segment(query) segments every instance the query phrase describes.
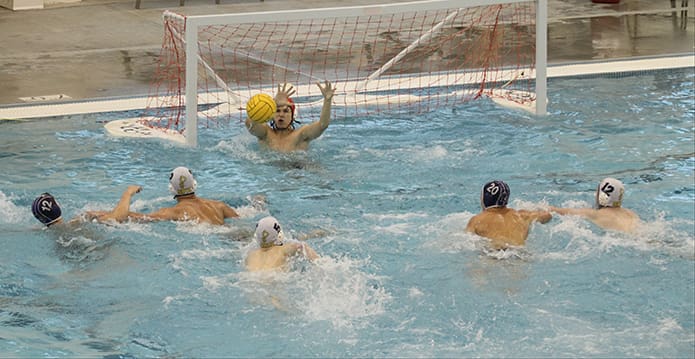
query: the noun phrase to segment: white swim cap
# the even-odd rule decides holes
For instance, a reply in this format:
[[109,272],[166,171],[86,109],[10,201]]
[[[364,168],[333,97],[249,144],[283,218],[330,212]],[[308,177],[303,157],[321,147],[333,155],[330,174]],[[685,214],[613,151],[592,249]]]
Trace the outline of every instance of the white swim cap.
[[277,220],[273,216],[269,216],[262,219],[257,223],[255,233],[255,237],[260,247],[264,248],[274,246],[278,246],[283,244],[284,235],[282,231],[281,227]]
[[596,196],[596,204],[598,208],[607,207],[621,207],[624,191],[624,186],[622,182],[613,178],[605,178],[600,183],[597,189]]
[[169,190],[175,197],[192,194],[196,191],[197,186],[197,182],[194,177],[192,173],[188,168],[184,167],[177,167],[172,171],[170,175],[170,179]]

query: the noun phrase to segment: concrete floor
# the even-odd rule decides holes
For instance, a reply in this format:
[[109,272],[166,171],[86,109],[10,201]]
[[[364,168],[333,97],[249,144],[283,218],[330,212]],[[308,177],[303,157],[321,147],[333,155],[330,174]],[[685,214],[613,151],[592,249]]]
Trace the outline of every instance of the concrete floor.
[[[162,41],[161,11],[168,9],[187,15],[341,6],[345,6],[346,1],[332,0],[222,0],[220,5],[215,5],[213,0],[187,0],[184,7],[178,7],[178,0],[142,0],[141,9],[134,9],[135,0],[85,0],[78,3],[52,6],[44,9],[17,11],[0,8],[0,106],[26,104],[27,99],[55,101],[57,95],[64,95],[73,100],[140,95],[147,95]],[[695,1],[690,1],[687,17],[683,18],[680,12],[670,12],[671,0],[623,0],[618,4],[596,4],[588,0],[549,0],[548,59],[550,64],[557,64],[648,56],[693,53],[695,41]],[[351,0],[348,5],[370,4],[375,2]],[[682,0],[676,0],[679,7]]]

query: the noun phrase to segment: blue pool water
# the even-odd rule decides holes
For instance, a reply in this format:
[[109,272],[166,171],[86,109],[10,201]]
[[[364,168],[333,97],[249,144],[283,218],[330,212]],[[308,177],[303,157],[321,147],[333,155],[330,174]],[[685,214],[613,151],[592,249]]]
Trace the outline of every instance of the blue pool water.
[[[415,116],[385,116],[336,120],[307,153],[279,154],[261,149],[240,123],[200,130],[199,147],[192,149],[159,142],[111,138],[104,133],[103,122],[133,115],[119,113],[0,123],[0,241],[0,357],[204,357],[695,357],[695,73],[690,69],[608,78],[563,78],[549,81],[549,115],[541,118],[501,108],[486,100]],[[555,216],[551,222],[533,227],[525,249],[493,254],[483,252],[484,239],[465,233],[466,222],[479,211],[479,188],[490,179],[503,179],[511,186],[511,205],[516,208],[541,208],[547,205],[576,207],[592,205],[595,184],[607,175],[626,183],[625,206],[636,211],[645,223],[637,236],[607,232],[580,218]],[[108,225],[90,224],[65,232],[42,229],[29,210],[33,198],[45,190],[57,196],[68,218],[86,210],[111,208],[128,184],[141,184],[145,189],[134,197],[133,209],[146,212],[174,203],[167,190],[169,170],[183,164],[197,175],[199,196],[223,200],[238,209],[242,217],[218,226],[166,223]],[[308,242],[323,256],[316,264],[296,263],[296,271],[280,274],[250,274],[243,271],[243,256],[255,245],[249,241],[256,220],[272,213],[293,236],[323,232]],[[252,196],[265,197],[265,206],[254,203]]]

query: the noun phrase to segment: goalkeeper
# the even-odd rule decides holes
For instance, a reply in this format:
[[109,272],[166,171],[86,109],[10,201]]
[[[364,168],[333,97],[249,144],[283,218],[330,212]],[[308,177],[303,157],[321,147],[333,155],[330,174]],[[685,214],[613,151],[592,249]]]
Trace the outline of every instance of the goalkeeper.
[[292,100],[290,96],[295,93],[295,89],[290,85],[286,84],[278,86],[278,90],[274,99],[277,106],[276,112],[268,125],[255,123],[248,118],[245,123],[248,130],[252,135],[256,136],[261,144],[266,146],[271,149],[283,152],[290,152],[298,150],[307,150],[311,141],[319,137],[329,127],[332,101],[335,89],[329,81],[326,81],[322,87],[321,83],[316,83],[324,97],[320,120],[295,129],[295,115],[296,105]]

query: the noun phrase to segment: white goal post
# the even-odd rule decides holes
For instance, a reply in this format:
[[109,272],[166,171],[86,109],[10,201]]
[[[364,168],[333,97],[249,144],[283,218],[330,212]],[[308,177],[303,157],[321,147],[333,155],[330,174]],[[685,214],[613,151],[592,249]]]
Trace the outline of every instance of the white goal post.
[[172,123],[185,127],[179,130],[188,145],[197,146],[198,117],[204,114],[219,121],[221,112],[229,119],[233,113],[243,115],[244,102],[259,91],[273,94],[279,83],[292,83],[303,100],[297,105],[301,109],[310,109],[321,102],[317,81],[329,80],[336,85],[335,108],[349,108],[354,114],[369,107],[375,113],[404,108],[416,103],[428,103],[426,110],[446,105],[450,106],[484,96],[543,115],[546,111],[547,91],[547,0],[430,0],[375,5],[195,16],[184,16],[167,11],[164,15],[165,37],[160,63],[160,82],[151,93],[151,108],[177,109],[179,118],[162,120],[162,114],[151,126],[176,130]]

